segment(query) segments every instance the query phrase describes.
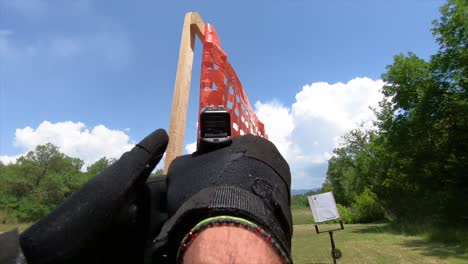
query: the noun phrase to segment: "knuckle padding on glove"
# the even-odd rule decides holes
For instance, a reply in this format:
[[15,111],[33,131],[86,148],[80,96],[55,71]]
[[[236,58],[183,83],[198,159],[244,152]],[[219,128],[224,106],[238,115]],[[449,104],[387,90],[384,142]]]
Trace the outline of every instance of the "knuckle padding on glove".
[[[170,166],[167,178],[168,184],[168,210],[169,214],[173,214],[182,204],[186,200],[195,194],[194,192],[210,186],[227,185],[244,187],[250,189],[256,179],[264,179],[280,192],[289,203],[290,199],[290,183],[291,179],[289,167],[276,148],[272,143],[262,138],[249,135],[241,137],[237,137],[233,139],[232,146],[208,153],[200,156],[194,155],[195,156],[187,155],[176,158]],[[186,177],[180,177],[180,174],[191,174]]]
[[290,187],[291,177],[289,167],[287,163],[284,159],[279,153],[274,144],[269,141],[259,137],[250,135],[238,138],[234,138],[233,143],[232,151],[237,152],[241,152],[245,151],[244,156],[252,158],[264,163],[270,166],[280,177],[283,182],[287,185],[287,191],[290,192]]
[[172,216],[164,225],[159,236],[155,240],[155,251],[166,246],[170,257],[175,257],[180,241],[189,230],[200,221],[211,216],[225,214],[243,217],[255,222],[267,230],[277,240],[284,251],[290,253],[292,230],[292,225],[290,209],[290,183],[291,179],[289,167],[274,145],[265,139],[253,136],[235,137],[231,146],[201,155],[188,155],[177,158],[170,166],[167,178],[168,184],[168,213]]

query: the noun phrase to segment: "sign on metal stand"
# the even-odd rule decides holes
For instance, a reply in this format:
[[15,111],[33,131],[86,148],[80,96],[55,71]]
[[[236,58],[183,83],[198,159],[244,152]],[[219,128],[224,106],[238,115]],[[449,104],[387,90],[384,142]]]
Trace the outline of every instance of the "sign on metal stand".
[[[337,209],[335,200],[332,192],[329,192],[320,194],[307,197],[312,212],[315,223],[315,229],[317,234],[324,233],[328,232],[330,237],[331,247],[331,254],[334,264],[336,264],[336,260],[342,258],[342,252],[337,248],[335,246],[333,235],[333,231],[343,230],[344,228],[343,224],[341,220]],[[340,227],[335,229],[319,230],[319,224],[325,222],[334,220],[339,220]]]

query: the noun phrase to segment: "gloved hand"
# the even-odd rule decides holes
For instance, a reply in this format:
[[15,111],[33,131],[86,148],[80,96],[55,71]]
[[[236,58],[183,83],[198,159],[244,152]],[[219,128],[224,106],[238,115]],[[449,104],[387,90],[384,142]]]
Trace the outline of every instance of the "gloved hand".
[[[164,220],[164,214],[156,215],[151,213],[151,210],[158,210],[160,201],[164,201],[165,189],[164,180],[154,179],[146,185],[147,178],[162,157],[168,142],[168,137],[165,131],[161,129],[154,132],[140,142],[130,151],[122,155],[120,159],[88,182],[62,204],[47,216],[21,234],[20,243],[25,256],[29,264],[54,263],[142,263],[148,235],[157,233],[161,224]],[[158,203],[155,205],[150,204],[151,198]]]
[[267,140],[253,135],[234,137],[230,145],[207,153],[196,153],[179,157],[174,160],[170,166],[167,176],[167,210],[170,217],[163,226],[159,235],[153,242],[153,260],[158,256],[167,254],[167,263],[174,263],[182,240],[194,226],[201,221],[210,217],[224,215],[238,217],[247,220],[256,224],[272,235],[272,241],[278,254],[287,262],[292,260],[290,255],[292,231],[292,222],[290,210],[290,183],[291,179],[289,166],[273,144]]

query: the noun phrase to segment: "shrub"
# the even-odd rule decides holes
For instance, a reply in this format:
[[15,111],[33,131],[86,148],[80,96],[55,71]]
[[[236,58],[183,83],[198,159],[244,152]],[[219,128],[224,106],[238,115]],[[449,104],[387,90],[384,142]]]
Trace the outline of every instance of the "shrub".
[[352,216],[353,222],[358,223],[367,223],[381,220],[385,219],[385,214],[383,209],[377,198],[376,194],[372,192],[368,189],[365,189],[360,195],[356,196],[352,205]]
[[39,203],[34,200],[33,201],[34,197],[25,197],[19,201],[19,205],[16,211],[14,211],[14,215],[19,221],[23,222],[27,222],[36,221],[43,217],[53,209],[51,207],[44,204]]
[[351,210],[345,206],[342,205],[338,203],[337,206],[338,211],[341,219],[343,223],[347,224],[351,224],[354,223],[353,215]]
[[308,208],[309,206],[307,195],[293,195],[291,201],[291,207],[294,208]]

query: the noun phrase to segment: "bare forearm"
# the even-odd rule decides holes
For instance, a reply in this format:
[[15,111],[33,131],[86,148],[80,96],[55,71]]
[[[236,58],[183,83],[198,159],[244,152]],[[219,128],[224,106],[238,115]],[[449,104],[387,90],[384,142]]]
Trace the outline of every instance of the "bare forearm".
[[280,258],[269,244],[263,239],[254,233],[241,227],[229,226],[220,226],[218,227],[212,227],[202,231],[188,248],[184,257],[184,263],[190,264],[193,263],[259,263],[278,264],[282,263]]

